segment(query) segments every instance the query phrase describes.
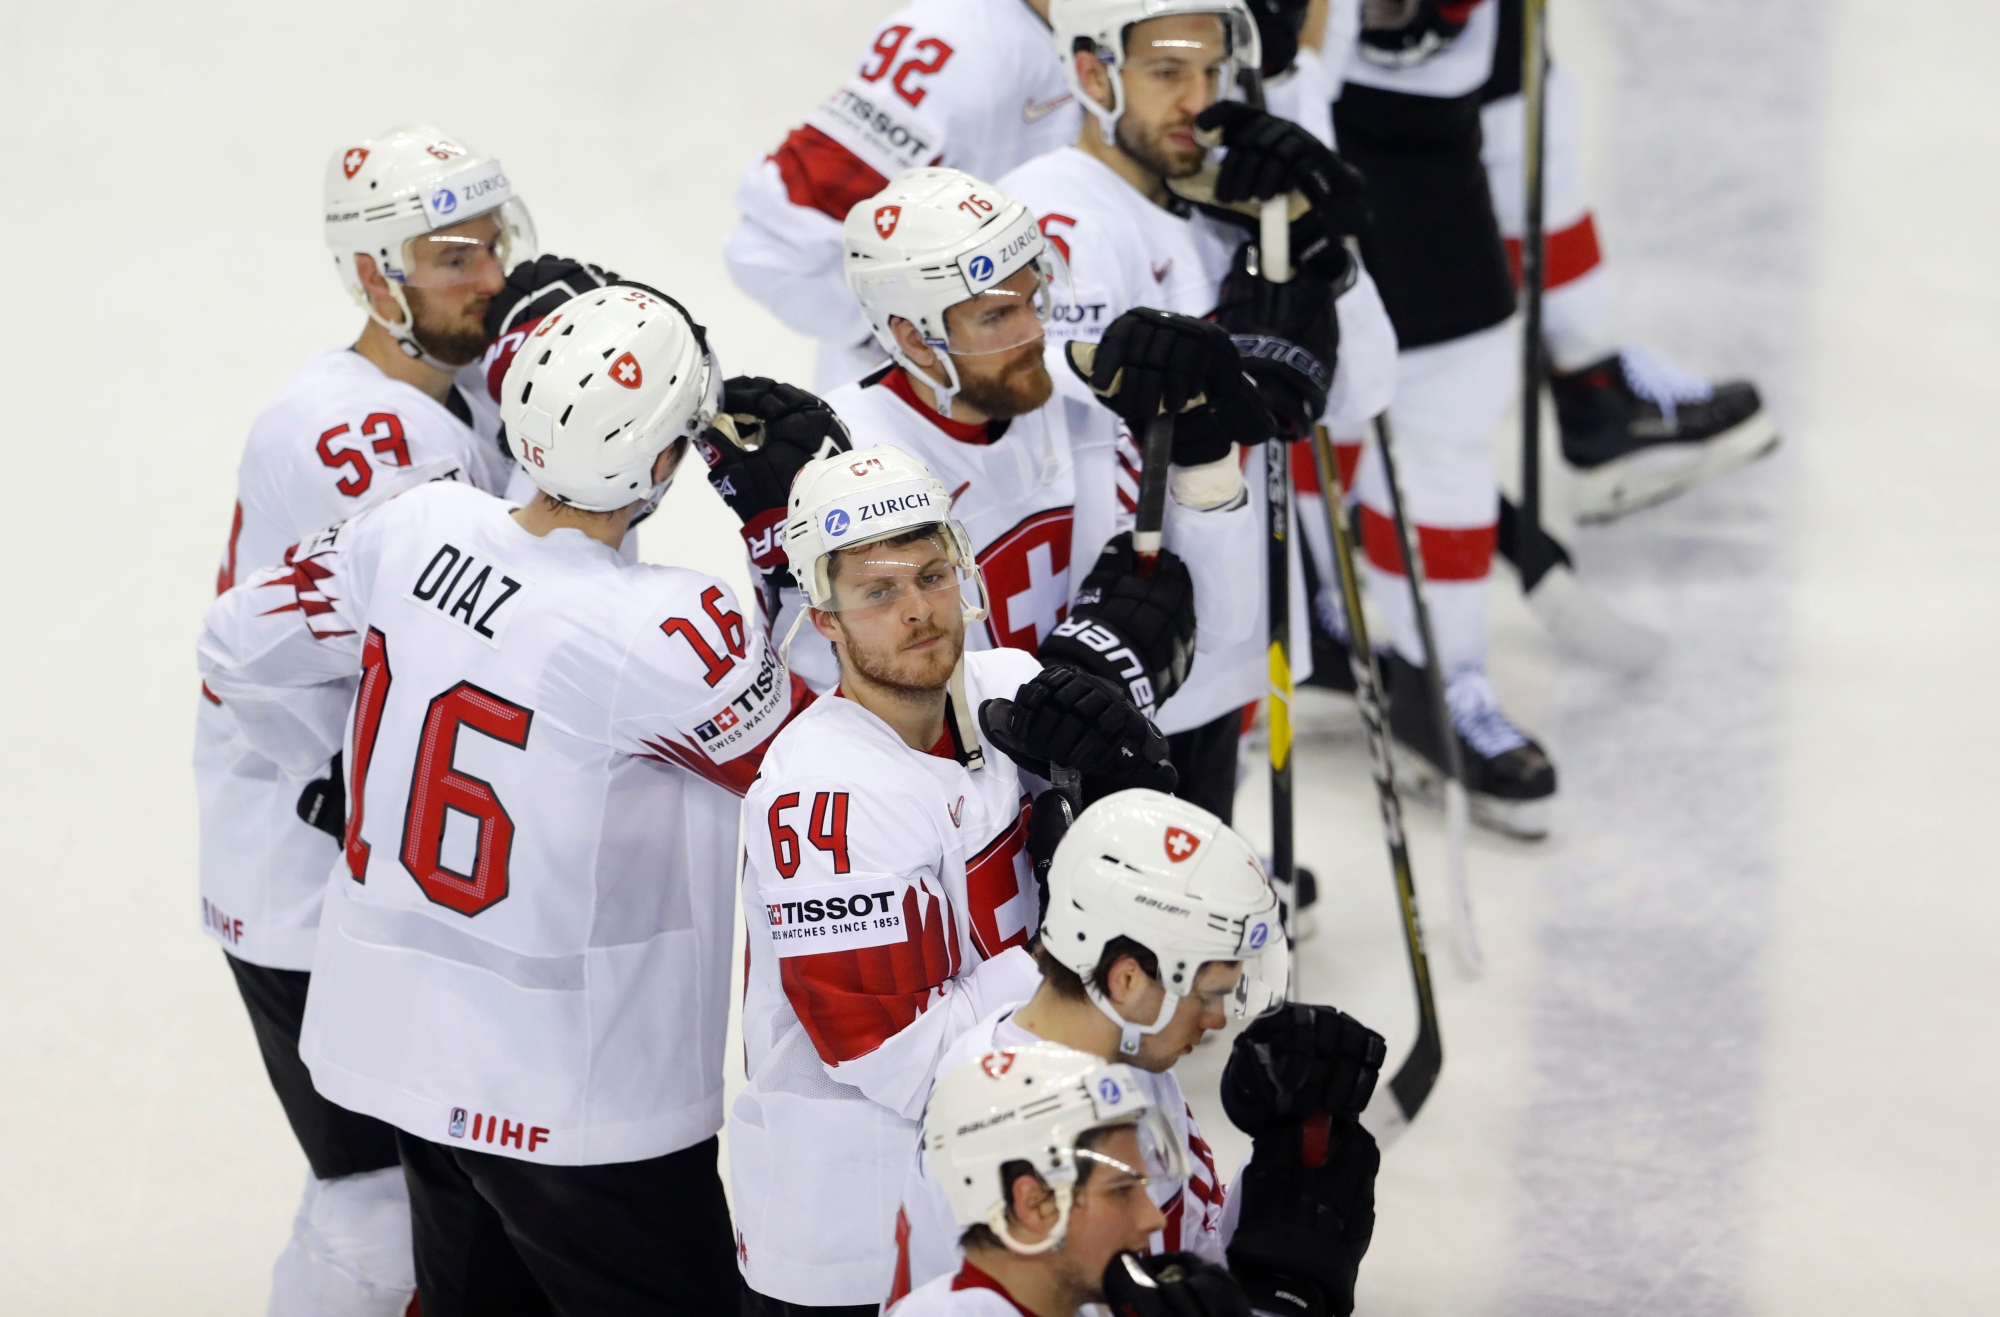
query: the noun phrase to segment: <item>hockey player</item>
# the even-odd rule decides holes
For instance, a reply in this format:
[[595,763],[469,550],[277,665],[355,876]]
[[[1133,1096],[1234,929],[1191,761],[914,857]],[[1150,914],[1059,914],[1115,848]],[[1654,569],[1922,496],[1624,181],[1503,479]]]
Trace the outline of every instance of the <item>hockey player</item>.
[[1027,159],[1073,139],[1079,114],[1050,46],[1047,0],[917,0],[888,17],[874,32],[854,74],[770,155],[747,166],[736,196],[742,219],[724,249],[736,283],[792,328],[821,341],[814,388],[820,393],[858,378],[883,360],[876,339],[843,279],[842,226],[853,207],[909,168],[942,164],[990,181]]
[[925,1097],[941,1051],[998,1003],[1025,997],[1037,975],[1024,946],[1038,926],[1040,902],[1028,859],[1030,801],[1060,769],[1078,771],[1083,801],[1128,784],[1172,785],[1163,739],[1114,685],[1005,647],[968,653],[964,631],[982,618],[985,600],[964,528],[951,518],[949,491],[908,455],[885,445],[813,460],[793,482],[784,547],[812,605],[803,618],[837,648],[840,684],[775,741],[745,802],[743,898],[748,935],[744,1028],[749,1085],[730,1112],[729,1133],[739,1255],[753,1313],[815,1308],[872,1312],[889,1287],[894,1258],[892,1226]]
[[[1131,543],[1138,453],[1130,435],[1104,407],[1057,397],[1044,353],[1045,325],[1088,313],[1064,301],[1067,279],[1033,212],[998,189],[953,169],[919,169],[857,205],[847,219],[848,278],[891,363],[826,397],[861,445],[886,442],[918,457],[951,491],[953,516],[965,527],[990,598],[988,616],[967,634],[970,648],[1013,647],[1126,684],[1135,703],[1171,735],[1229,716],[1262,693],[1264,642],[1244,579],[1255,579],[1264,547],[1232,448],[1202,434],[1228,400],[1222,393],[1179,418],[1181,464],[1170,469],[1165,552],[1150,575],[1138,575]],[[801,464],[808,452],[779,443],[751,455],[730,452],[712,477],[743,516],[752,546],[769,543],[767,527],[783,514],[780,478],[744,479],[748,465]],[[810,637],[791,651],[792,666],[820,690],[836,681],[831,647]],[[1254,403],[1226,333],[1203,326],[1240,404]],[[765,396],[727,403],[766,413],[787,386],[773,385]],[[1174,383],[1186,396],[1202,392],[1208,380],[1191,367]],[[1233,773],[1224,773],[1215,808],[1228,809]],[[1128,323],[1107,329],[1116,339],[1141,319],[1128,312]],[[803,604],[795,585],[786,592],[788,611]]]
[[[1248,843],[1214,816],[1185,802],[1139,789],[1105,798],[1084,811],[1056,848],[1048,871],[1049,911],[1035,955],[1043,978],[1032,999],[1003,1006],[960,1037],[941,1063],[940,1074],[985,1052],[1043,1041],[1070,1047],[1134,1067],[1134,1082],[1168,1123],[1187,1163],[1187,1184],[1163,1190],[1158,1200],[1164,1217],[1154,1249],[1193,1252],[1220,1262],[1224,1249],[1225,1190],[1175,1074],[1176,1063],[1232,1013],[1239,1019],[1258,1015],[1284,995],[1287,960],[1276,895]],[[1326,1066],[1344,1068],[1349,1093],[1380,1068],[1382,1038],[1331,1007],[1291,1006],[1253,1025],[1254,1039],[1304,1049]],[[945,1189],[921,1167],[912,1169],[898,1230],[900,1265],[894,1297],[958,1267],[957,1234]]]
[[1142,1071],[1046,1041],[999,1047],[961,1060],[940,1077],[925,1115],[923,1156],[957,1235],[962,1259],[889,1309],[900,1317],[1031,1312],[1041,1317],[1068,1317],[1092,1301],[1138,1317],[1246,1316],[1252,1311],[1296,1317],[1343,1317],[1352,1312],[1355,1275],[1372,1236],[1377,1149],[1354,1115],[1378,1076],[1373,1066],[1326,1052],[1313,1009],[1293,1007],[1263,1016],[1237,1040],[1224,1075],[1225,1109],[1254,1136],[1252,1156],[1231,1192],[1219,1247],[1159,1252],[1166,1217],[1156,1203],[1180,1201],[1194,1186],[1181,1137]]
[[[1744,381],[1709,382],[1676,367],[1645,347],[1618,344],[1608,331],[1610,284],[1582,177],[1580,110],[1575,86],[1561,67],[1550,67],[1546,84],[1544,336],[1564,460],[1573,468],[1572,484],[1577,516],[1585,521],[1611,518],[1667,499],[1773,451],[1779,438],[1754,385]],[[1513,273],[1518,284],[1524,208],[1523,0],[1489,0],[1498,10],[1492,73],[1481,91],[1482,156]],[[1445,15],[1435,13],[1428,21],[1444,41],[1455,39]]]
[[[1297,438],[1326,412],[1343,379],[1335,354],[1351,335],[1362,342],[1387,332],[1371,285],[1340,242],[1359,222],[1359,184],[1333,154],[1300,127],[1237,102],[1217,103],[1238,68],[1259,58],[1255,27],[1240,0],[1179,0],[1150,6],[1135,0],[1055,0],[1050,14],[1068,78],[1087,112],[1075,146],[1028,161],[1001,182],[1040,215],[1042,227],[1068,260],[1082,314],[1050,331],[1065,346],[1099,343],[1092,371],[1057,372],[1058,384],[1079,400],[1094,399],[1118,412],[1130,433],[1142,434],[1162,398],[1150,381],[1116,378],[1173,360],[1217,361],[1208,343],[1216,324],[1257,348],[1242,358],[1283,434]],[[1173,738],[1185,794],[1226,818],[1235,778],[1241,710],[1228,710]],[[1293,226],[1294,281],[1278,287],[1259,278],[1251,243],[1228,205],[1282,192],[1303,192],[1311,207]],[[1261,437],[1248,429],[1175,423],[1176,462],[1192,468]],[[1267,633],[1262,554],[1237,569],[1237,597],[1247,616],[1239,636],[1261,652]],[[1211,187],[1216,207],[1198,212],[1169,188],[1201,175],[1207,152],[1194,136],[1198,128],[1218,132],[1230,149]],[[1263,453],[1253,447],[1241,473],[1257,522],[1263,525]],[[1294,556],[1292,634],[1306,635],[1301,572]],[[1253,700],[1265,682],[1262,654],[1243,673]],[[1356,402],[1374,390],[1357,384],[1346,392]],[[1308,657],[1295,651],[1294,665],[1303,675]]]
[[[535,260],[533,228],[500,163],[431,128],[413,128],[362,141],[334,153],[325,173],[325,234],[339,279],[369,318],[353,346],[321,353],[295,372],[253,425],[240,465],[233,521],[217,578],[218,593],[283,559],[289,546],[416,483],[447,478],[498,493],[514,464],[474,432],[475,407],[487,401],[473,365],[487,345],[482,320],[504,295],[509,270]],[[203,930],[221,943],[249,1012],[265,1066],[310,1167],[292,1238],[273,1271],[272,1314],[401,1313],[412,1291],[408,1210],[390,1127],[332,1104],[315,1092],[296,1051],[323,891],[339,850],[344,808],[339,761],[309,764],[294,778],[252,747],[213,688],[204,687],[199,706],[194,764],[200,810],[200,878]]]
[[505,378],[503,417],[511,449],[541,491],[521,509],[449,481],[424,485],[306,541],[288,563],[235,586],[212,607],[200,649],[204,680],[234,709],[254,743],[287,770],[323,761],[343,738],[350,783],[343,865],[329,886],[299,1051],[320,1094],[393,1126],[413,1208],[417,1281],[425,1313],[734,1311],[738,1301],[714,1136],[720,1124],[736,806],[773,734],[804,700],[724,585],[691,571],[624,564],[617,551],[633,513],[660,495],[720,396],[720,373],[702,332],[670,298],[621,284],[578,297],[544,320]]

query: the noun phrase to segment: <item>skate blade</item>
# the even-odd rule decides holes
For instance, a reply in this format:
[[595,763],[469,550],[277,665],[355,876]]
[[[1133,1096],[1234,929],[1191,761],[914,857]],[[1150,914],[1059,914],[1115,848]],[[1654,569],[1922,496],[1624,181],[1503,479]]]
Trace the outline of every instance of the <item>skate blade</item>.
[[1592,469],[1573,469],[1572,482],[1575,516],[1580,523],[1603,523],[1659,504],[1738,469],[1775,451],[1780,440],[1774,421],[1762,410],[1732,428],[1697,444],[1664,445],[1639,451]]
[[[1516,840],[1537,841],[1545,839],[1550,829],[1553,797],[1527,801],[1508,800],[1468,790],[1466,794],[1471,822],[1487,830]],[[1422,755],[1399,741],[1392,741],[1392,752],[1398,785],[1405,796],[1419,801],[1427,807],[1442,809],[1444,805],[1444,775]]]

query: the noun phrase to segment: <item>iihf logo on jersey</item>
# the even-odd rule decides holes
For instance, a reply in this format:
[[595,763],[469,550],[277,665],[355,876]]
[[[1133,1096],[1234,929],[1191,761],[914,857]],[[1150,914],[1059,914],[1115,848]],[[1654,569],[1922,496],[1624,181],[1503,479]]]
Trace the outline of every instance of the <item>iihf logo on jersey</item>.
[[825,517],[824,526],[827,533],[831,536],[838,537],[846,533],[850,524],[850,517],[846,511],[837,508],[830,511]]
[[467,1112],[464,1108],[453,1107],[448,1132],[451,1138],[463,1138],[466,1132]]
[[900,205],[885,205],[877,208],[874,214],[874,224],[880,237],[885,240],[892,236],[898,225],[900,217]]
[[366,148],[355,147],[348,150],[343,157],[342,167],[346,178],[351,180],[356,174],[365,162],[369,154]]

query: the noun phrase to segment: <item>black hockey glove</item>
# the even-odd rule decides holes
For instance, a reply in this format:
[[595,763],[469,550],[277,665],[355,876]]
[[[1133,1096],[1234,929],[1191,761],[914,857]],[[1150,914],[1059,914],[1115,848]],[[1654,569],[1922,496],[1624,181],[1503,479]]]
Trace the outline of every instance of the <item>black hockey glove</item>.
[[1148,718],[1185,683],[1193,662],[1197,627],[1192,579],[1184,562],[1169,550],[1161,550],[1151,576],[1139,576],[1132,532],[1125,532],[1108,542],[1081,587],[1068,615],[1040,645],[1038,655],[1045,664],[1064,664],[1124,685],[1133,704]]
[[1057,848],[1074,820],[1080,804],[1070,800],[1063,790],[1052,788],[1036,795],[1031,807],[1026,846],[1038,892],[1038,915],[1035,927],[1039,928],[1045,918],[1049,901],[1048,873]]
[[1334,306],[1335,291],[1321,276],[1301,267],[1286,284],[1272,284],[1250,269],[1251,244],[1246,242],[1238,249],[1220,293],[1215,319],[1232,334],[1246,373],[1253,380],[1287,440],[1308,438],[1324,411],[1337,359],[1339,328]]
[[[1194,124],[1199,132],[1220,134],[1227,151],[1216,179],[1213,199],[1220,204],[1262,200],[1294,192],[1302,193],[1310,209],[1335,236],[1358,235],[1367,224],[1365,185],[1360,173],[1303,126],[1238,101],[1219,101],[1199,113]],[[1309,258],[1296,243],[1294,261],[1304,266]]]
[[1467,25],[1470,11],[1477,6],[1458,0],[1384,0],[1362,6],[1362,23],[1358,51],[1366,60],[1386,67],[1404,68],[1419,64],[1455,41]]
[[346,816],[346,792],[343,767],[343,752],[336,752],[332,759],[327,776],[308,783],[302,791],[296,806],[298,817],[309,826],[319,829],[339,842],[344,840]]
[[1355,1278],[1372,1236],[1379,1150],[1358,1119],[1375,1087],[1386,1050],[1381,1036],[1331,1007],[1287,1003],[1254,1020],[1234,1044],[1222,1085],[1225,1112],[1253,1139],[1253,1155],[1231,1192],[1239,1196],[1239,1225],[1228,1249],[1229,1263],[1260,1311],[1311,1317],[1345,1317],[1352,1312]]
[[1243,1290],[1230,1272],[1185,1251],[1142,1256],[1129,1251],[1116,1254],[1106,1269],[1103,1279],[1104,1302],[1114,1317],[1251,1317],[1252,1310]]
[[709,468],[708,481],[737,515],[753,561],[766,573],[783,573],[790,582],[781,534],[791,485],[798,472],[813,459],[853,448],[845,423],[819,398],[806,390],[766,378],[741,376],[726,380],[718,423],[700,436],[697,447]]
[[1119,415],[1142,442],[1148,421],[1164,412],[1175,415],[1172,462],[1183,467],[1201,465],[1228,457],[1232,442],[1248,445],[1265,442],[1277,432],[1269,410],[1244,374],[1237,350],[1227,331],[1208,320],[1142,307],[1128,310],[1111,323],[1088,361],[1080,359],[1077,342],[1067,345],[1066,360],[1106,406]]
[[1131,704],[1121,687],[1110,681],[1067,666],[1049,666],[1019,688],[1012,699],[989,699],[980,706],[979,719],[984,737],[1030,773],[1052,781],[1055,765],[1080,772],[1084,807],[1113,792],[1138,786],[1170,792],[1177,781],[1164,735]]
[[1261,55],[1260,75],[1266,79],[1279,77],[1291,68],[1298,52],[1300,35],[1310,6],[1308,0],[1249,0],[1249,7],[1258,29]]
[[1255,1139],[1296,1132],[1308,1117],[1323,1112],[1344,1123],[1356,1121],[1372,1096],[1386,1054],[1382,1036],[1332,1006],[1284,1003],[1255,1018],[1235,1040],[1222,1082],[1222,1100],[1226,1114],[1237,1127]]
[[488,304],[483,323],[490,345],[482,362],[489,395],[497,402],[508,366],[535,323],[574,297],[618,281],[618,275],[599,266],[553,255],[544,255],[515,267],[508,275],[503,287]]

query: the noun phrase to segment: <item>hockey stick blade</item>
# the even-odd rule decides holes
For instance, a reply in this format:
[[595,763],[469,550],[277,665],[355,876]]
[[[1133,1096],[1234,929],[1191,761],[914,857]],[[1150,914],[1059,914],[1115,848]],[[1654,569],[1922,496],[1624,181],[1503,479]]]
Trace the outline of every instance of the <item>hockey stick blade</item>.
[[1619,616],[1583,585],[1575,573],[1563,564],[1547,569],[1539,582],[1525,593],[1529,608],[1548,631],[1572,651],[1594,663],[1630,673],[1640,673],[1654,666],[1665,653],[1666,640],[1659,632]]

